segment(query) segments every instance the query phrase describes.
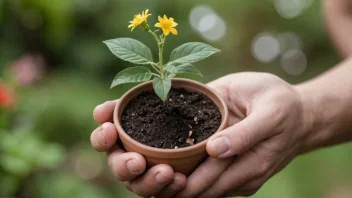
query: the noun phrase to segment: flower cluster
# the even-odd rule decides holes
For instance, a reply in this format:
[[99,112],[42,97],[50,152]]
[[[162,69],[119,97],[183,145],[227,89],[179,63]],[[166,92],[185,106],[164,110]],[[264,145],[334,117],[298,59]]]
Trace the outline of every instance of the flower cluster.
[[[178,25],[171,16],[169,19],[164,13],[163,19],[161,16],[158,16],[158,19],[159,23],[156,23],[155,26],[162,29],[165,36],[167,36],[171,33],[170,32],[175,35],[177,35],[177,30],[174,28]],[[132,32],[134,28],[138,26],[142,26],[146,31],[149,31],[150,29],[148,24],[147,21],[148,16],[152,15],[150,14],[149,13],[148,15],[149,9],[146,10],[141,13],[143,14],[138,14],[134,16],[134,18],[130,23],[128,27],[129,29],[130,27]]]
[[169,35],[170,32],[175,35],[177,35],[177,30],[174,28],[178,25],[171,16],[169,19],[165,14],[163,18],[162,19],[159,15],[158,17],[159,23],[157,23],[156,22],[155,27],[158,27],[162,29],[165,36]]
[[143,26],[146,26],[147,22],[148,15],[149,16],[152,14],[148,14],[149,10],[149,9],[146,10],[141,13],[143,14],[139,14],[135,15],[133,20],[131,21],[130,22],[130,26],[129,24],[128,28],[132,28],[131,30],[132,32],[134,28],[138,26],[143,24]]

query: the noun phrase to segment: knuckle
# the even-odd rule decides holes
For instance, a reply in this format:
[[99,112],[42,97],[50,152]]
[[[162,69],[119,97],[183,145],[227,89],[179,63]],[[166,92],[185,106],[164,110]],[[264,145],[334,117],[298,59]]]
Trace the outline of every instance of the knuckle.
[[277,126],[281,124],[284,119],[285,121],[285,119],[287,115],[285,108],[286,109],[283,105],[275,105],[272,109],[270,115],[271,119],[273,122],[275,126]]

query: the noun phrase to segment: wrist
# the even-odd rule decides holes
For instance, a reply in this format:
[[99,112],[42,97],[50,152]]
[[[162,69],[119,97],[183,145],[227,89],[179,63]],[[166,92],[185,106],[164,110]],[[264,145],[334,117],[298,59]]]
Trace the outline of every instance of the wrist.
[[303,132],[302,145],[299,152],[301,154],[308,152],[315,149],[320,145],[323,140],[320,140],[323,138],[318,135],[323,127],[321,127],[322,121],[323,120],[322,116],[323,114],[318,111],[322,109],[317,108],[317,102],[314,96],[306,84],[301,84],[303,85],[298,85],[294,86],[300,95],[301,102],[302,106],[302,114],[301,118],[302,120]]
[[347,109],[349,109],[349,107],[345,105],[344,98],[339,94],[332,93],[330,89],[325,87],[318,82],[312,81],[312,82],[300,84],[295,86],[301,96],[303,111],[304,134],[303,143],[300,152],[301,154],[324,147],[347,141],[352,139],[350,134],[347,132],[351,126],[347,123],[350,123]]
[[303,121],[305,128],[305,134],[300,152],[302,154],[308,152],[330,145],[337,143],[338,141],[333,139],[339,138],[335,132],[341,128],[340,120],[342,115],[341,116],[342,109],[338,107],[341,102],[339,96],[332,94],[328,91],[326,91],[325,87],[314,81],[306,83],[300,84],[295,86],[299,92],[301,96],[302,103],[303,109]]

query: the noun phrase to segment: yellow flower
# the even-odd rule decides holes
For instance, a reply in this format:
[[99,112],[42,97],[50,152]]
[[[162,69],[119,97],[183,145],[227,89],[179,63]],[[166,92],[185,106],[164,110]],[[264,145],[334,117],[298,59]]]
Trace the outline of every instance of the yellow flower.
[[156,22],[155,27],[158,27],[162,29],[165,36],[169,35],[170,32],[175,35],[177,35],[177,30],[174,28],[178,25],[175,21],[174,23],[174,19],[171,17],[170,16],[169,20],[165,14],[163,18],[159,16],[158,17],[159,23],[157,23]]
[[142,14],[135,15],[133,20],[129,22],[131,23],[129,24],[128,28],[132,28],[131,30],[132,32],[134,28],[142,24],[142,23],[147,21],[147,17],[151,15],[152,14],[148,14],[149,10],[150,9],[146,9],[146,10],[142,12]]

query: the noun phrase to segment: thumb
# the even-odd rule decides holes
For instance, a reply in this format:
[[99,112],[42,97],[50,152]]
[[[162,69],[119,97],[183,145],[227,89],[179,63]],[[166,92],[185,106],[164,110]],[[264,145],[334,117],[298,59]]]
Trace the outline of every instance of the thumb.
[[276,129],[283,119],[283,116],[281,112],[272,109],[268,111],[268,108],[263,108],[258,111],[254,111],[247,117],[241,121],[226,129],[212,136],[208,141],[206,147],[208,154],[213,157],[218,158],[224,158],[236,155],[244,152],[250,149],[255,145],[261,141],[277,134]]

